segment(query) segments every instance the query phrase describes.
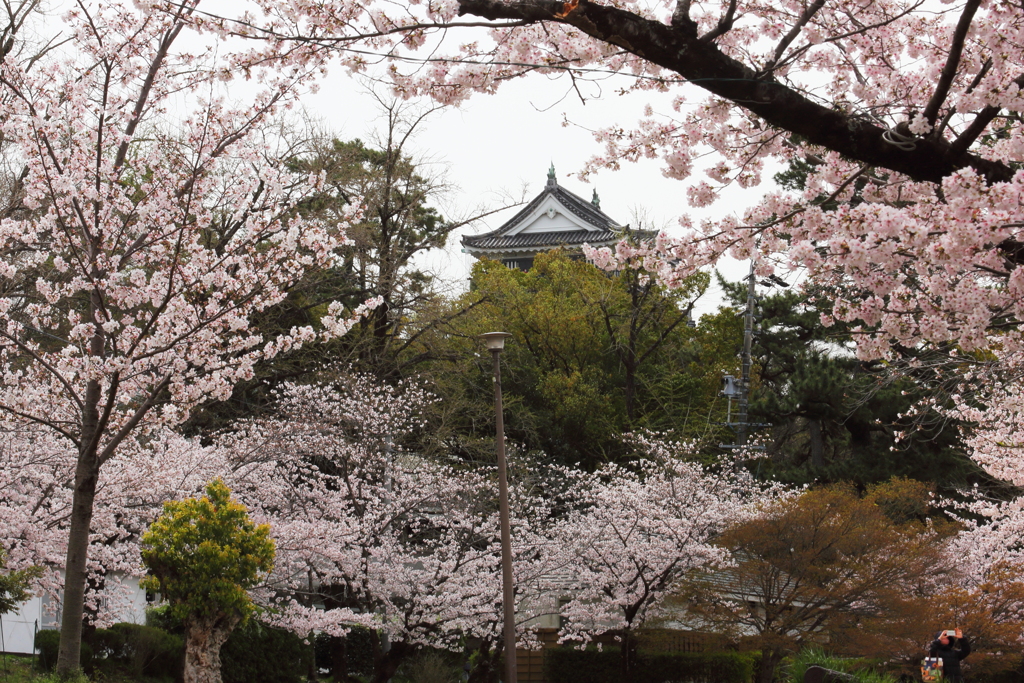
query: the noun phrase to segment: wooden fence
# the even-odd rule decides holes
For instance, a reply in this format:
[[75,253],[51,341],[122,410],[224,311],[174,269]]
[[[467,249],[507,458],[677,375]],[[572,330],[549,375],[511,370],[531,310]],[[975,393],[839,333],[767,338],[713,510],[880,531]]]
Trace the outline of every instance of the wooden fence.
[[[674,652],[699,652],[728,648],[722,636],[697,632],[666,629],[649,629],[637,636],[639,651]],[[537,636],[544,646],[539,650],[516,649],[517,675],[519,683],[547,683],[544,674],[544,658],[546,650],[557,647],[557,629],[538,629]],[[595,637],[594,641],[610,646],[618,646],[615,633],[608,633]]]

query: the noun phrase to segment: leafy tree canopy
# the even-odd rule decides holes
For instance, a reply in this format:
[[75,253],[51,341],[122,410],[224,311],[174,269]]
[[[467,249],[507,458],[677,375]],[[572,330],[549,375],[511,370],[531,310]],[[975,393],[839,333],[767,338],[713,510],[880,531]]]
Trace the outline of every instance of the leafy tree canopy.
[[144,581],[145,588],[160,592],[169,603],[174,615],[186,621],[230,614],[243,619],[252,613],[253,607],[247,591],[272,569],[275,552],[269,525],[256,525],[249,517],[245,506],[233,500],[226,485],[218,479],[207,484],[205,497],[166,502],[163,513],[152,525],[142,538],[142,558],[152,575]]
[[16,571],[6,571],[7,553],[0,548],[0,615],[14,611],[18,605],[31,597],[30,589],[31,583],[40,577],[43,568],[35,566]]
[[673,430],[681,437],[715,441],[717,427],[708,424],[720,420],[724,405],[717,396],[721,371],[734,366],[738,323],[713,316],[694,328],[690,308],[709,283],[706,275],[696,276],[684,287],[670,291],[633,269],[609,274],[561,250],[539,254],[528,272],[510,269],[495,261],[481,261],[474,266],[472,291],[465,297],[478,305],[455,323],[453,338],[462,339],[462,355],[471,359],[463,371],[437,376],[439,394],[477,401],[488,410],[461,427],[462,443],[491,436],[493,416],[489,416],[490,366],[471,354],[481,350],[474,336],[496,328],[513,334],[502,355],[505,366],[502,377],[507,413],[506,430],[512,439],[564,462],[591,466],[625,456],[621,434],[638,429]]

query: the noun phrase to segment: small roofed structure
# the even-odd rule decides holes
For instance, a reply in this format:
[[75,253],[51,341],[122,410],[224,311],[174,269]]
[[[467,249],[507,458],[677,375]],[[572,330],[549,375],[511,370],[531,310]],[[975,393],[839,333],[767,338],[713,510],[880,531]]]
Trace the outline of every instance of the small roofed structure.
[[601,211],[599,198],[596,191],[589,202],[557,184],[553,163],[548,172],[546,185],[540,194],[508,221],[495,230],[478,235],[462,237],[463,250],[476,258],[498,260],[511,267],[529,271],[536,254],[560,247],[577,250],[585,243],[593,247],[613,246],[624,237],[628,229]]

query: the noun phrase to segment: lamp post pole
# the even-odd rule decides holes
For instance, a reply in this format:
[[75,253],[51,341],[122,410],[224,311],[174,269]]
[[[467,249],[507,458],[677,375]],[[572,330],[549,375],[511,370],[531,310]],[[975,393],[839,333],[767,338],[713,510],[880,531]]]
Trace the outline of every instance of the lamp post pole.
[[504,624],[503,635],[505,662],[505,677],[503,683],[517,683],[515,606],[514,601],[509,504],[503,418],[502,395],[500,377],[500,356],[505,340],[513,335],[503,332],[491,332],[479,336],[484,339],[492,355],[496,421],[496,448],[499,482],[499,516],[502,565],[503,611]]

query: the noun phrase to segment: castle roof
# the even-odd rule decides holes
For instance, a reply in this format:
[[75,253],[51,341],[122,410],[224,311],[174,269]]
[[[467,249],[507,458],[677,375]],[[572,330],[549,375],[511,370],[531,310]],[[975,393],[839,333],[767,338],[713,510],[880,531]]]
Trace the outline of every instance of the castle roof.
[[509,220],[495,230],[483,234],[462,237],[463,249],[478,258],[514,254],[535,253],[565,246],[577,247],[585,243],[594,246],[611,246],[623,238],[625,227],[601,211],[596,189],[590,202],[558,185],[552,166],[548,173],[547,182],[542,192]]

